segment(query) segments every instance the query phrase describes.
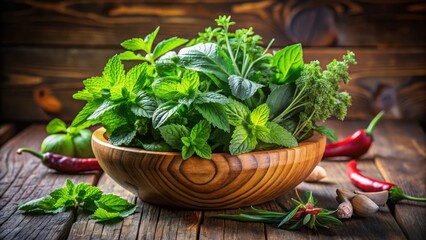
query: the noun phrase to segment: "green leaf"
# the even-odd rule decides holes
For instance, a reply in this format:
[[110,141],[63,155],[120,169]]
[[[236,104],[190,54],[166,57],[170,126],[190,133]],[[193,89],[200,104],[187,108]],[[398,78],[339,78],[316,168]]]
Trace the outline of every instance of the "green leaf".
[[302,48],[301,44],[295,44],[286,47],[276,53],[273,57],[272,66],[276,67],[277,73],[276,79],[277,83],[282,84],[288,82],[293,82],[299,77],[304,65]]
[[153,91],[156,96],[166,100],[178,100],[179,98],[184,96],[183,94],[178,91],[178,87],[180,84],[180,80],[178,77],[174,76],[170,76],[166,77],[160,78],[154,81],[151,86]]
[[36,199],[23,203],[18,204],[18,210],[28,213],[43,214],[43,213],[54,214],[64,212],[67,210],[65,206],[61,206],[55,207],[56,200],[50,197],[45,197],[37,199]]
[[249,108],[245,105],[244,104],[232,99],[229,99],[229,103],[225,106],[225,111],[228,117],[229,124],[235,126],[239,126],[247,123],[249,119],[250,113],[250,112]]
[[226,82],[229,76],[232,72],[232,62],[226,54],[217,44],[211,43],[201,43],[194,46],[189,47],[181,49],[178,54],[180,60],[180,64],[184,67],[195,71],[209,73],[213,74],[221,80]]
[[196,103],[212,103],[227,104],[228,102],[228,98],[225,96],[219,93],[213,92],[207,92],[205,93],[199,94],[196,99]]
[[116,195],[112,194],[104,194],[100,199],[96,201],[96,203],[98,207],[108,211],[109,212],[119,212],[127,210],[134,207],[134,204],[130,203],[126,200]]
[[191,157],[195,152],[195,147],[193,145],[187,146],[183,145],[185,146],[182,146],[182,158],[185,160]]
[[270,109],[269,108],[266,104],[263,104],[254,109],[250,115],[250,120],[253,125],[258,126],[265,126],[269,118],[269,113]]
[[156,59],[168,52],[184,44],[188,41],[187,39],[177,38],[178,37],[174,37],[169,39],[164,40],[157,44],[153,52],[153,59]]
[[135,129],[131,128],[126,125],[124,125],[114,130],[111,134],[109,138],[109,142],[114,145],[120,146],[121,145],[129,145],[132,141],[136,135],[137,131]]
[[190,138],[193,140],[197,139],[198,140],[205,142],[207,141],[210,135],[211,130],[210,125],[207,121],[206,121],[203,120],[198,123],[191,129]]
[[154,115],[153,114],[157,107],[157,104],[155,100],[145,92],[144,91],[140,91],[137,96],[135,100],[135,103],[131,105],[130,109],[136,116],[150,118]]
[[[71,124],[72,127],[76,127],[88,121],[88,119],[87,118],[95,112],[103,102],[102,98],[98,100],[94,100],[90,102],[87,103],[83,108],[77,115]],[[92,121],[93,125],[100,121]]]
[[102,196],[103,192],[98,188],[94,186],[92,186],[86,183],[82,182],[78,184],[77,184],[75,188],[75,195],[77,196],[77,200],[80,202],[85,202],[85,201],[90,199],[93,200],[99,200]]
[[194,71],[188,70],[186,71],[185,71],[182,78],[181,83],[178,87],[178,91],[182,94],[184,95],[188,95],[196,91],[200,85],[200,82],[198,73]]
[[126,40],[120,44],[120,45],[126,49],[133,51],[142,50],[146,52],[148,52],[148,50],[147,45],[143,39],[139,38],[134,38]]
[[126,51],[126,52],[121,53],[118,55],[120,60],[134,60],[147,61],[147,59],[143,56],[139,54],[138,54],[130,51]]
[[232,155],[236,155],[252,151],[256,147],[257,143],[257,141],[256,137],[251,134],[244,126],[240,125],[235,128],[235,129],[233,133],[229,148],[230,152]]
[[157,27],[153,32],[147,35],[144,39],[145,42],[147,46],[146,52],[149,53],[151,53],[152,47],[155,39],[160,29],[160,27]]
[[91,218],[96,220],[97,223],[108,222],[118,222],[124,219],[121,217],[119,212],[109,212],[106,210],[102,208],[98,208],[91,216]]
[[103,73],[103,77],[106,81],[110,83],[111,86],[118,84],[124,83],[125,79],[125,76],[124,65],[122,64],[118,55],[113,56],[115,57],[110,58],[105,67]]
[[127,124],[127,121],[126,117],[121,114],[117,113],[117,111],[115,108],[114,110],[106,112],[100,117],[100,121],[102,124],[102,125],[107,131],[110,134],[116,129],[122,126]]
[[270,130],[270,134],[258,134],[257,137],[264,142],[269,143],[277,144],[281,146],[292,148],[293,147],[297,147],[298,143],[295,137],[289,132],[285,129],[279,125],[273,122],[267,122],[266,127]]
[[172,149],[169,145],[163,142],[160,142],[144,143],[143,142],[141,143],[144,149],[148,151],[153,151],[166,152],[170,152]]
[[105,113],[117,107],[123,103],[121,102],[117,102],[109,100],[106,100],[102,102],[102,104],[86,119],[90,120],[94,120],[97,119]]
[[172,51],[167,53],[155,61],[155,68],[157,69],[157,73],[162,77],[170,75],[175,75],[175,72],[179,58],[176,52]]
[[106,89],[110,88],[110,84],[108,81],[101,77],[92,77],[83,81],[84,84],[86,88],[93,96],[100,97],[100,93],[102,89]]
[[91,93],[86,89],[84,89],[79,91],[76,93],[72,95],[73,99],[80,100],[89,101],[93,100],[94,97],[92,93]]
[[169,145],[173,148],[176,149],[180,150],[181,149],[183,145],[181,139],[183,137],[189,135],[189,131],[185,126],[176,124],[170,124],[159,127],[159,130],[162,137],[166,142]]
[[318,132],[324,135],[329,139],[333,141],[338,141],[338,139],[334,131],[331,129],[325,126],[314,126],[313,129]]
[[270,115],[272,116],[276,116],[278,115],[286,109],[290,104],[293,99],[293,95],[294,95],[291,85],[287,84],[285,84],[275,88],[274,89],[268,96],[266,102],[266,103],[270,109]]
[[223,105],[216,103],[211,102],[209,103],[199,104],[195,105],[195,109],[209,122],[214,126],[227,132],[229,132],[230,128],[227,117],[227,114]]
[[263,87],[263,85],[254,82],[237,75],[230,75],[228,79],[230,88],[233,96],[241,100],[243,100],[247,99],[251,97],[255,94],[258,89]]
[[152,117],[153,125],[154,128],[158,128],[164,124],[167,120],[170,117],[178,110],[181,105],[181,104],[172,101],[168,101],[160,105],[154,112]]
[[195,147],[195,153],[200,157],[206,159],[211,159],[211,157],[212,151],[210,146],[209,146],[207,142],[202,142],[201,144],[197,144]]
[[46,127],[46,132],[49,134],[60,133],[60,132],[64,133],[68,131],[67,130],[66,123],[61,120],[57,118],[54,118],[54,119],[50,121]]
[[135,66],[128,71],[126,75],[126,80],[124,85],[126,89],[130,92],[138,93],[142,88],[143,85],[146,78],[147,70],[147,65],[146,63],[142,63]]

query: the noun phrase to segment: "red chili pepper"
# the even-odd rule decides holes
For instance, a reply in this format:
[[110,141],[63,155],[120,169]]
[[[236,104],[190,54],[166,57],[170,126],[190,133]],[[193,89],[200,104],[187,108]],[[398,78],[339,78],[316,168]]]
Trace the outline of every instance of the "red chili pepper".
[[77,173],[87,171],[102,170],[96,158],[74,158],[57,154],[49,153],[49,152],[42,154],[33,150],[25,148],[21,148],[17,150],[18,155],[23,152],[27,152],[41,159],[43,164],[49,168],[54,169],[61,172],[72,173]]
[[367,129],[362,129],[358,130],[351,135],[340,141],[326,145],[326,148],[324,153],[323,158],[332,157],[344,156],[346,157],[357,158],[361,156],[366,153],[369,149],[373,141],[373,137],[372,133],[375,126],[384,113],[383,111],[376,115],[375,117],[370,123]]
[[388,190],[389,195],[388,202],[393,203],[399,202],[404,199],[415,201],[425,202],[426,198],[419,198],[410,196],[404,193],[401,188],[397,186],[393,183],[383,181],[371,178],[364,175],[357,169],[357,164],[356,160],[351,160],[348,164],[346,171],[347,176],[348,176],[353,184],[362,190],[368,192],[376,192],[386,190]]

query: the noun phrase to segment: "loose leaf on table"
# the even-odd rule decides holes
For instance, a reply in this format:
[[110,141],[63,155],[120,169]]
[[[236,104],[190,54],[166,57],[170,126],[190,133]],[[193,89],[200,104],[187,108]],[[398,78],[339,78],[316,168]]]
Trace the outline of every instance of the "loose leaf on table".
[[82,182],[76,185],[71,180],[67,179],[66,185],[63,187],[52,191],[48,196],[18,204],[18,208],[21,212],[37,214],[55,214],[64,212],[70,209],[80,207],[87,212],[94,213],[90,216],[98,221],[96,222],[113,222],[124,218],[134,213],[137,207],[137,206],[113,194],[108,194],[104,195],[102,191],[98,188]]

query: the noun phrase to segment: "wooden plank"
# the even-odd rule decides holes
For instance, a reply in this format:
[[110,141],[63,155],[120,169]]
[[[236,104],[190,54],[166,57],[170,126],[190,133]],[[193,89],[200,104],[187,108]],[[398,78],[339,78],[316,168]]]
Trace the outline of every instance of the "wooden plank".
[[16,129],[15,130],[15,125],[11,123],[7,123],[3,124],[0,124],[0,146],[1,146],[11,138],[15,135]]
[[[385,180],[397,184],[406,194],[421,197],[426,197],[426,184],[424,180],[426,177],[426,169],[425,165],[426,161],[426,139],[424,131],[416,124],[409,122],[385,122],[384,127],[377,133],[385,140],[379,144],[375,144],[375,150],[379,153],[385,153],[375,159],[379,169]],[[395,218],[409,239],[426,239],[426,213],[425,204],[415,202],[403,201],[395,205]]]
[[16,205],[18,203],[38,198],[46,195],[54,189],[63,186],[67,178],[72,179],[75,183],[81,181],[92,183],[95,178],[95,174],[91,173],[79,175],[63,174],[47,168],[43,165],[40,160],[26,154],[18,155],[14,152],[20,147],[26,147],[35,149],[39,149],[41,142],[46,135],[45,130],[45,126],[39,125],[33,125],[16,136],[3,146],[0,151],[0,239],[62,239],[67,236],[75,217],[75,213],[71,211],[55,215],[44,215],[40,216],[23,214],[18,212]]
[[[102,70],[108,58],[122,51],[117,49],[80,49],[30,48],[1,48],[0,53],[0,59],[4,62],[3,71],[6,79],[0,79],[0,115],[2,119],[14,121],[18,120],[27,121],[42,120],[46,121],[54,117],[58,117],[70,121],[85,104],[81,101],[72,100],[72,95],[83,87],[82,80],[91,76],[101,75]],[[421,103],[426,102],[426,83],[423,78],[426,74],[426,60],[422,49],[380,50],[353,48],[359,64],[350,67],[351,81],[345,88],[351,95],[353,104],[348,113],[348,119],[370,119],[381,109],[388,110],[386,118],[403,119],[425,119],[426,105]],[[304,54],[305,62],[318,58],[324,64],[335,58],[339,58],[345,53],[347,49],[316,49],[304,48]],[[47,112],[36,103],[34,96],[43,90],[49,90],[53,98],[57,99],[61,104],[61,109],[56,113]]]
[[385,2],[348,0],[344,1],[272,1],[268,0],[246,1],[196,1],[192,0],[166,1],[105,1],[76,2],[71,0],[56,2],[37,0],[10,0],[2,9],[2,43],[10,44],[45,45],[51,44],[60,45],[110,46],[134,36],[137,32],[142,37],[153,30],[157,25],[161,25],[160,38],[178,36],[188,38],[194,37],[207,26],[214,26],[214,19],[220,15],[231,15],[240,27],[253,27],[267,42],[274,37],[276,38],[275,46],[283,46],[292,42],[301,42],[308,46],[425,46],[426,32],[417,30],[424,27],[425,3],[417,0],[403,1],[389,1]]

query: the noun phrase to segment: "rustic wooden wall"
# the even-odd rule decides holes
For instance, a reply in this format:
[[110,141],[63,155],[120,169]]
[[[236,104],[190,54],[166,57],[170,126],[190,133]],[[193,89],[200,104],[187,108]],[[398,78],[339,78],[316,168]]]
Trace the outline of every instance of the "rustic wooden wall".
[[93,75],[99,75],[107,59],[121,50],[118,44],[127,38],[144,36],[161,24],[159,39],[176,35],[187,38],[195,37],[197,32],[214,24],[213,19],[220,15],[231,15],[240,27],[252,27],[267,41],[275,37],[274,47],[279,48],[291,43],[302,42],[305,52],[305,61],[316,59],[326,62],[343,54],[348,48],[356,53],[359,64],[351,69],[352,81],[346,88],[353,95],[353,106],[349,112],[349,118],[362,119],[370,118],[381,109],[388,110],[387,118],[425,119],[426,115],[426,47],[426,1],[417,0],[344,0],[340,1],[322,0],[290,1],[264,0],[144,0],[3,0],[1,10],[0,87],[0,121],[45,121],[56,115],[70,121],[84,104],[71,98],[72,94],[82,87],[82,80]]

